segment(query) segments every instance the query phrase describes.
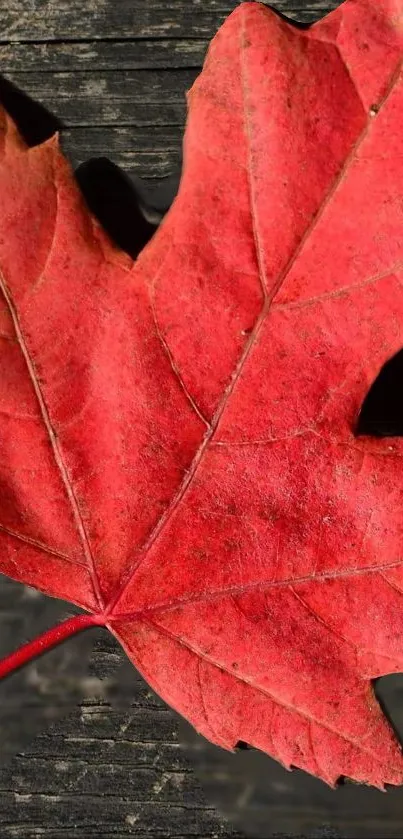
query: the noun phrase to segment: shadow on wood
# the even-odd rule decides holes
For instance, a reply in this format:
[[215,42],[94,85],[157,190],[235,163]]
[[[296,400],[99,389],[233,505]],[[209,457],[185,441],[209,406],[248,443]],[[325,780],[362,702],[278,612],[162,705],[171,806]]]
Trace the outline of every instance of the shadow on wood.
[[42,105],[34,100],[6,78],[0,74],[0,102],[15,122],[26,143],[30,146],[34,146],[47,140],[63,127],[62,122]]
[[138,178],[130,178],[117,166],[106,158],[94,158],[78,167],[76,174],[77,180],[90,209],[116,244],[135,259],[151,238],[169,207],[176,193],[179,181],[179,174],[166,179],[152,189]]
[[[152,186],[137,177],[130,178],[115,164],[105,157],[91,159],[80,166],[76,172],[78,184],[91,211],[97,218],[113,241],[135,259],[150,239],[170,206],[176,194],[180,178],[180,171]],[[62,122],[41,104],[34,100],[6,78],[0,75],[0,101],[15,122],[26,143],[30,146],[34,146],[47,140],[63,128]]]

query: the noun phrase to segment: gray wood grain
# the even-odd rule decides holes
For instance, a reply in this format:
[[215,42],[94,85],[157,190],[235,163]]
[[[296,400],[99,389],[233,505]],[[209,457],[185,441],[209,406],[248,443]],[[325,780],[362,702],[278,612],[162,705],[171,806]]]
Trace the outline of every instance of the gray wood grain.
[[[39,837],[73,839],[108,839],[133,836],[150,839],[198,839],[205,836],[229,837],[233,834],[211,803],[206,802],[201,787],[180,743],[176,717],[148,687],[125,658],[114,639],[102,630],[93,630],[48,654],[0,684],[0,836],[5,839],[33,839]],[[66,617],[72,608],[3,579],[0,588],[0,655],[14,648],[25,639]]]
[[87,72],[92,75],[111,70],[136,70],[175,69],[201,66],[209,41],[205,39],[178,38],[154,40],[138,39],[127,39],[99,41],[30,43],[0,43],[0,68],[3,73],[23,72],[36,74],[60,72]]
[[[0,43],[0,72],[59,118],[65,128],[61,135],[65,151],[75,167],[92,156],[105,155],[128,172],[150,179],[167,176],[180,166],[182,131],[186,115],[185,95],[200,69],[208,42],[228,13],[238,5],[237,0],[168,0],[119,0],[92,0],[86,4],[84,15],[81,0],[9,0],[1,0]],[[278,0],[275,8],[296,20],[313,21],[338,2]],[[156,136],[156,148],[143,147],[144,128],[149,128],[149,136]],[[162,132],[167,126],[165,148]],[[172,128],[178,129],[173,140]]]
[[62,123],[67,126],[152,125],[183,125],[185,113],[185,91],[190,88],[198,73],[198,69],[185,68],[162,70],[115,70],[94,73],[68,72],[41,73],[35,74],[20,72],[9,74],[12,81],[29,95],[41,102],[45,107],[61,119]]
[[[118,3],[113,0],[90,0],[83,6],[81,0],[9,0],[3,4],[0,32],[0,41],[26,41],[79,40],[161,38],[210,38],[225,18],[238,4],[237,0],[168,0],[148,0],[147,4],[140,0],[122,0]],[[298,20],[312,21],[329,9],[338,6],[336,0],[329,2],[325,0],[290,0],[277,0],[275,5],[277,9]]]
[[111,127],[106,130],[104,126],[72,128],[62,131],[62,140],[63,148],[75,167],[92,156],[107,157],[122,168],[126,172],[149,180],[167,176],[180,167],[183,129],[182,124],[171,126],[158,125],[150,127],[140,126]]

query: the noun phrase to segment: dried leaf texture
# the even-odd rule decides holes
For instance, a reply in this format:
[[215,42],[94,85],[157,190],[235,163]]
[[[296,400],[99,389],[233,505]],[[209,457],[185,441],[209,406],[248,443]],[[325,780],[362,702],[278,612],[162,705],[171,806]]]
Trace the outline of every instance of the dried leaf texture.
[[374,697],[370,679],[403,669],[402,442],[353,436],[365,393],[383,364],[403,346],[402,239],[403,152],[402,119],[403,3],[399,0],[348,0],[336,11],[307,31],[296,30],[259,3],[243,3],[230,17],[211,44],[203,73],[190,93],[184,172],[179,196],[158,233],[134,264],[112,246],[86,209],[56,140],[27,150],[6,114],[1,116],[0,207],[0,391],[1,571],[52,595],[75,602],[107,624],[155,690],[212,741],[231,750],[240,739],[267,752],[288,767],[297,766],[334,784],[341,775],[379,786],[402,783],[402,752]]

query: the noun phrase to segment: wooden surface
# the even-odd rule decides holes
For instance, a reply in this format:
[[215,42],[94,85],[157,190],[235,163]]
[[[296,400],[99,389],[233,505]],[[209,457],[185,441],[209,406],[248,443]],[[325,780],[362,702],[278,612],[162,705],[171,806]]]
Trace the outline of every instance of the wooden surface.
[[[97,0],[23,0],[0,0],[0,72],[55,114],[66,128],[62,133],[65,150],[76,165],[94,155],[106,155],[127,170],[151,179],[166,175],[179,163],[181,142],[185,113],[185,94],[200,69],[208,42],[228,13],[239,4],[236,0]],[[337,6],[336,0],[325,2],[318,0],[276,0],[276,8],[294,18],[308,22],[318,17],[324,10]]]
[[[241,825],[251,835],[269,837],[278,832],[332,837],[339,809],[343,809],[343,835],[400,835],[402,797],[378,797],[356,799],[352,789],[341,799],[329,798],[323,787],[305,785],[269,762],[259,765],[258,772],[235,777],[219,751],[198,745],[202,756],[198,762],[194,741],[174,714],[161,703],[127,664],[113,640],[98,629],[56,651],[0,685],[0,839],[113,839],[131,836],[140,839],[180,839],[242,836],[220,814],[219,790],[226,802],[220,810],[242,809],[246,815]],[[179,164],[185,109],[185,92],[199,71],[208,41],[227,14],[237,5],[236,0],[53,0],[0,0],[0,69],[5,77],[52,112],[60,123],[63,147],[75,166],[94,156],[106,156],[128,172],[153,181],[171,173]],[[0,654],[71,612],[67,607],[5,581],[0,588]],[[276,9],[307,23],[338,4],[311,0],[278,0]],[[270,804],[255,829],[249,804],[256,787]],[[200,780],[202,773],[208,776],[204,788]],[[386,831],[386,810],[391,821]]]

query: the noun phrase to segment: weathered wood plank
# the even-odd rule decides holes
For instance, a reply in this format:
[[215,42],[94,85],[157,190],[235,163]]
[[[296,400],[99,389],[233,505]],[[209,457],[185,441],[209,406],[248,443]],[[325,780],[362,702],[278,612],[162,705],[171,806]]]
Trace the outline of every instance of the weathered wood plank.
[[[193,781],[191,768],[176,770],[170,767],[138,765],[134,762],[121,764],[108,754],[108,749],[104,749],[103,758],[98,761],[90,761],[85,759],[49,761],[45,758],[35,759],[18,758],[16,772],[10,783],[5,786],[0,782],[0,798],[9,792],[11,785],[16,795],[47,796],[58,796],[65,801],[73,795],[77,796],[86,795],[91,788],[98,795],[109,796],[114,785],[119,789],[121,796],[128,797],[135,795],[136,802],[151,803],[157,794],[158,803],[170,803],[176,806],[187,805],[200,806],[200,797]],[[22,774],[24,779],[23,784],[18,780]],[[46,785],[42,782],[46,776]]]
[[72,716],[66,719],[63,726],[63,736],[66,741],[78,743],[82,737],[86,741],[90,740],[95,741],[100,740],[104,742],[112,741],[116,742],[121,739],[150,744],[162,743],[177,742],[177,734],[169,709],[160,702],[159,707],[153,706],[152,713],[147,701],[137,708],[131,708],[129,703],[125,710],[125,723],[130,722],[130,732],[122,730],[122,709],[115,708],[108,703],[94,708],[80,705],[80,714],[78,718]]
[[[3,839],[34,839],[38,837],[73,839],[79,836],[101,839],[113,839],[136,836],[140,839],[198,839],[233,835],[224,827],[212,806],[205,802],[196,779],[180,747],[175,716],[153,693],[129,664],[119,667],[124,658],[114,639],[101,631],[95,629],[96,651],[91,671],[82,668],[83,636],[56,650],[1,684],[0,727],[2,746],[9,745],[10,727],[15,729],[15,758],[0,768],[0,834]],[[0,607],[5,613],[0,612],[0,645],[4,650],[11,649],[46,625],[65,616],[66,606],[8,581],[0,581]],[[93,695],[107,693],[112,680],[118,688],[117,704],[111,706],[107,699],[81,699],[86,681]],[[29,729],[34,737],[36,713],[42,710],[46,710],[41,722],[45,730],[29,743],[26,739]],[[65,719],[49,727],[54,712]],[[74,695],[77,687],[79,705],[73,713]],[[14,607],[12,625],[7,617],[11,603]],[[51,666],[51,659],[60,661],[57,669]]]
[[35,73],[76,71],[92,73],[113,70],[179,69],[201,66],[208,46],[208,40],[177,39],[145,40],[93,41],[74,43],[34,43],[30,44],[12,43],[0,44],[0,72],[7,74],[16,72]]
[[[218,826],[214,810],[177,804],[139,801],[134,795],[129,798],[115,796],[113,792],[108,795],[102,795],[95,792],[78,795],[73,792],[70,796],[54,795],[20,795],[12,790],[11,793],[0,794],[1,832],[2,839],[36,839],[40,836],[52,839],[61,836],[65,839],[76,839],[80,837],[99,839],[133,836],[136,823],[141,822],[141,832],[135,832],[143,839],[168,839],[195,837],[200,838],[200,827],[203,823],[203,833],[211,839],[223,835],[224,831]],[[9,804],[10,794],[15,802],[14,808],[10,813]]]
[[[122,734],[119,738],[88,738],[82,735],[76,726],[75,737],[65,737],[64,732],[65,720],[63,726],[63,731],[55,729],[39,735],[19,753],[28,762],[46,758],[48,765],[70,764],[79,761],[102,765],[105,761],[128,767],[135,766],[158,766],[162,770],[168,768],[178,772],[188,768],[184,761],[180,743],[160,741],[151,742],[141,740],[135,728],[126,737]],[[129,715],[120,711],[119,729],[123,727]],[[6,783],[4,774],[0,779],[1,786]],[[158,731],[158,718],[155,722],[155,730]],[[148,714],[153,717],[153,712],[149,708]]]
[[92,157],[107,157],[128,173],[147,179],[166,177],[180,168],[183,131],[183,125],[176,126],[153,126],[151,137],[150,128],[131,126],[122,128],[116,127],[79,128],[67,129],[61,132],[62,147],[75,168]]
[[[167,3],[160,0],[122,0],[118,3],[113,0],[92,0],[83,7],[81,0],[40,0],[34,4],[31,0],[9,0],[3,5],[0,29],[0,41],[39,41],[66,40],[156,38],[178,37],[210,38],[230,11],[238,5],[238,0],[210,0],[206,2],[183,0],[171,0]],[[309,0],[305,3],[301,0],[277,0],[273,5],[279,10],[298,20],[311,21],[318,18],[325,10],[338,5],[337,1]]]
[[197,69],[172,69],[168,70],[132,70],[86,73],[76,72],[62,72],[35,74],[20,72],[9,74],[10,81],[57,116],[66,127],[77,126],[116,125],[120,127],[127,125],[182,125],[186,108],[185,93],[192,85],[198,73]]

